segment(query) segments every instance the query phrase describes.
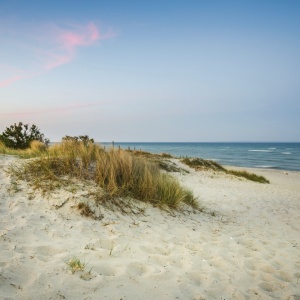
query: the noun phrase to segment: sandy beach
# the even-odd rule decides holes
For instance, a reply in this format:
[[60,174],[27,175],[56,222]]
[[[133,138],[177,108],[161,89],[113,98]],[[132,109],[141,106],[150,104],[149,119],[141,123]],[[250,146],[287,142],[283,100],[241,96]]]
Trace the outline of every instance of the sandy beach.
[[[116,210],[99,207],[99,221],[80,215],[74,204],[88,199],[84,190],[74,192],[61,190],[48,197],[38,194],[34,196],[26,183],[16,186],[12,185],[5,170],[9,165],[18,163],[18,158],[0,155],[0,299],[147,299],[227,299],[300,299],[300,173],[261,169],[245,169],[270,179],[270,184],[262,184],[211,171],[196,171],[182,165],[190,173],[172,173],[183,185],[191,189],[201,204],[205,206],[205,212],[194,213],[190,210],[179,212],[163,211],[146,204],[138,204],[145,210],[143,214],[123,214]],[[79,259],[85,266],[83,270],[72,273],[68,264],[73,257]]]

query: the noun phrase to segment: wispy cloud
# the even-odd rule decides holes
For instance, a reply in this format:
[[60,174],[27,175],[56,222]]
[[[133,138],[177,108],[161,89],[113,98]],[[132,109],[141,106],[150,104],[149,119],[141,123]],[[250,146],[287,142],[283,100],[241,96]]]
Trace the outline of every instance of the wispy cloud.
[[43,108],[31,110],[25,110],[14,112],[0,112],[0,117],[22,117],[27,116],[34,115],[38,114],[39,115],[57,113],[63,113],[67,112],[68,113],[73,110],[85,108],[98,106],[103,105],[104,102],[94,102],[92,103],[77,103],[66,106],[57,107],[53,108]]
[[46,62],[43,67],[47,70],[52,69],[64,64],[71,62],[76,56],[76,52],[79,47],[84,47],[91,46],[97,42],[106,39],[113,37],[115,34],[111,29],[104,33],[103,34],[93,21],[85,25],[84,26],[78,25],[72,25],[67,29],[59,27],[55,27],[53,30],[53,48],[49,51],[45,51],[44,53],[46,57]]
[[4,87],[27,77],[27,75],[22,69],[12,66],[5,64],[0,64],[0,88],[3,87]]
[[[57,25],[53,24],[40,26],[42,28],[38,30],[28,30],[26,33],[22,32],[15,32],[15,37],[22,37],[21,46],[18,39],[16,39],[16,44],[11,47],[19,47],[22,54],[22,49],[26,60],[32,62],[32,65],[21,70],[22,75],[18,74],[5,74],[2,69],[2,72],[4,79],[0,80],[0,87],[4,87],[22,79],[28,78],[43,74],[45,72],[71,62],[76,58],[79,48],[84,47],[88,47],[94,45],[99,41],[111,38],[116,35],[114,31],[110,29],[105,32],[101,32],[100,27],[94,22],[90,22],[84,25],[78,24],[69,24]],[[10,66],[19,69],[23,66]],[[12,35],[12,31],[10,31],[8,35]]]
[[23,77],[19,75],[15,75],[15,76],[8,78],[4,80],[0,81],[0,87],[3,87],[11,84],[15,82],[16,81],[21,80]]

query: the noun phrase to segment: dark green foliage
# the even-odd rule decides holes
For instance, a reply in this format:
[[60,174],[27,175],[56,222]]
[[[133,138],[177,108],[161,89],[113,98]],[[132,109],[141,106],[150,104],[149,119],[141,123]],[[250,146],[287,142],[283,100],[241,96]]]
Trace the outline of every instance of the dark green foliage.
[[181,160],[181,161],[187,165],[196,169],[211,169],[217,171],[225,171],[225,169],[219,164],[211,160],[206,160],[198,158],[185,158]]
[[173,156],[167,153],[161,153],[160,156],[164,158],[173,158]]
[[81,142],[86,146],[89,143],[94,143],[94,139],[93,138],[89,138],[89,136],[87,135],[73,136],[69,136],[67,135],[63,137],[62,140],[63,141]]
[[24,123],[20,122],[17,124],[15,123],[9,127],[8,126],[0,136],[0,141],[2,141],[6,147],[10,148],[19,149],[26,149],[30,147],[30,143],[35,140],[39,141],[47,145],[50,143],[49,139],[45,138],[44,135],[40,131],[38,127],[34,124],[31,125],[27,124],[23,124]]

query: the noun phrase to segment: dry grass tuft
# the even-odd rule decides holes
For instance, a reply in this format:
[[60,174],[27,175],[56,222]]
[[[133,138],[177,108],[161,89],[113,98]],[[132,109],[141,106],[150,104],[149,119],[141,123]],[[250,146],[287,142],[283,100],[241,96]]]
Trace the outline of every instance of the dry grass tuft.
[[35,152],[42,152],[46,151],[47,147],[47,145],[46,144],[36,140],[35,140],[30,143],[30,151]]
[[[25,179],[35,189],[39,189],[46,193],[56,188],[68,185],[72,179],[87,180],[91,180],[104,190],[105,198],[111,200],[118,197],[131,198],[142,201],[151,203],[157,206],[167,206],[175,209],[180,203],[184,203],[194,208],[198,208],[198,204],[190,191],[180,186],[179,182],[168,174],[163,174],[158,165],[151,162],[144,158],[135,156],[121,149],[113,149],[107,150],[91,142],[83,143],[82,141],[70,140],[65,140],[60,144],[55,145],[44,151],[39,150],[39,157],[26,162],[21,169],[16,169],[12,172],[21,179]],[[91,214],[85,210],[80,210],[85,214]]]
[[69,262],[65,263],[67,264],[69,268],[72,273],[73,274],[78,271],[83,271],[85,267],[85,264],[81,262],[78,258],[75,257],[71,259],[70,258]]
[[242,171],[228,170],[219,164],[215,162],[210,160],[206,160],[198,158],[186,158],[181,160],[182,162],[191,167],[197,170],[211,170],[225,172],[226,174],[230,174],[238,177],[242,177],[249,180],[256,182],[263,183],[271,183],[265,177],[250,173],[246,171]]
[[0,140],[0,154],[12,155],[16,155],[22,158],[29,158],[38,157],[42,155],[43,153],[47,151],[47,146],[43,143],[39,141],[32,141],[29,148],[25,149],[15,149],[6,147]]

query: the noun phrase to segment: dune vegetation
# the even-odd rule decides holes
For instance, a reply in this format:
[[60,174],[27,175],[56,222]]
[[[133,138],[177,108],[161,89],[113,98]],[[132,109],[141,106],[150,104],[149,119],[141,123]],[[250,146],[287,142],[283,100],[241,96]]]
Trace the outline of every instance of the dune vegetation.
[[247,172],[248,171],[229,170],[225,168],[221,165],[216,162],[211,160],[207,160],[196,158],[185,158],[181,160],[184,164],[185,164],[197,170],[206,170],[211,169],[211,170],[223,172],[227,174],[233,175],[238,177],[242,177],[248,180],[261,183],[271,183],[265,177],[257,175],[256,174]]
[[44,193],[52,190],[56,188],[68,185],[73,179],[92,182],[102,189],[103,193],[97,199],[107,200],[119,197],[130,198],[150,203],[156,206],[175,208],[184,203],[194,208],[199,208],[199,204],[194,197],[191,191],[181,186],[175,178],[166,173],[161,171],[159,165],[144,158],[139,157],[121,149],[106,149],[96,144],[91,139],[83,139],[71,137],[63,138],[61,143],[46,148],[43,143],[36,141],[32,142],[30,148],[17,150],[8,148],[2,144],[0,146],[0,153],[17,155],[23,158],[33,158],[25,161],[20,166],[9,169],[18,179],[25,180],[35,189],[40,189]]
[[[177,180],[167,172],[174,172],[189,173],[186,169],[181,168],[173,161],[173,157],[169,153],[155,154],[143,151],[115,148],[106,149],[100,145],[95,144],[93,139],[86,136],[71,137],[66,135],[60,143],[50,146],[42,140],[34,140],[28,141],[29,147],[25,148],[7,147],[6,140],[0,141],[0,154],[14,155],[27,159],[21,163],[11,167],[9,171],[15,179],[25,181],[35,190],[39,190],[44,194],[52,192],[56,189],[61,188],[71,189],[75,182],[80,182],[86,185],[92,185],[97,187],[97,193],[93,192],[95,200],[102,203],[117,203],[122,212],[125,205],[130,206],[128,199],[137,200],[163,208],[169,207],[173,209],[181,207],[185,204],[195,209],[203,210],[191,191],[181,186]],[[197,170],[211,170],[225,173],[262,183],[270,183],[266,178],[243,171],[228,170],[216,162],[197,158],[185,158],[180,161]],[[81,202],[78,207],[83,215],[92,215],[89,207]],[[120,202],[116,202],[115,199],[124,199]]]

